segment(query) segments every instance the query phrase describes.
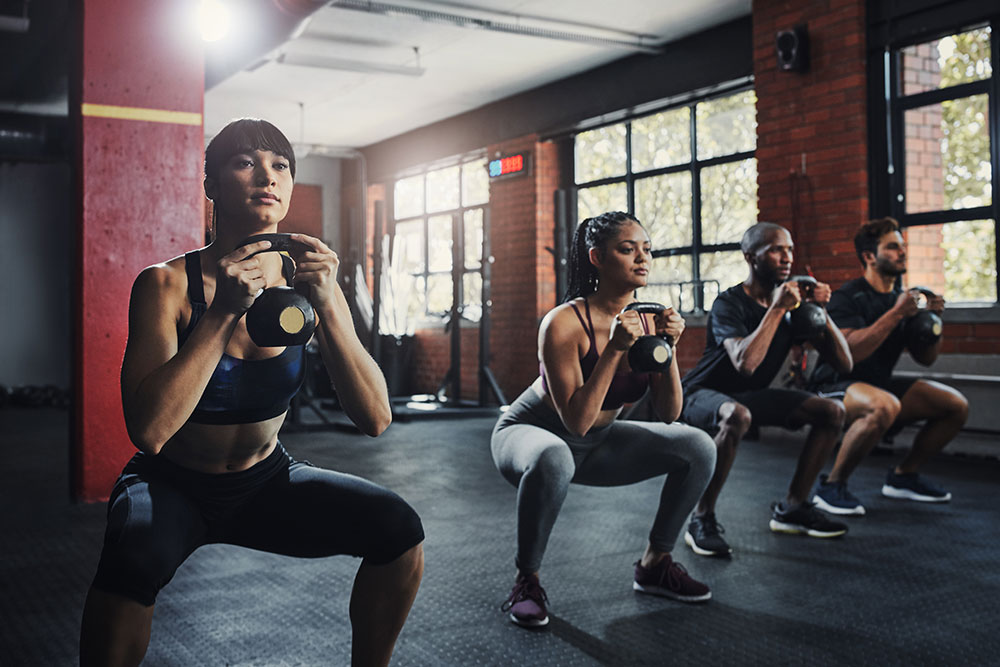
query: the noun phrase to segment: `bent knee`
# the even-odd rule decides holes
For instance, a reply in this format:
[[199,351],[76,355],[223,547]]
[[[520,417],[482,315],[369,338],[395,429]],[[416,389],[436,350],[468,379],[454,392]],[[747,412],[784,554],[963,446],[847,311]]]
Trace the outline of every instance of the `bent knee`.
[[811,424],[815,426],[842,428],[844,424],[846,416],[846,410],[842,402],[835,400],[817,397],[811,404],[808,409]]
[[741,438],[750,428],[752,421],[752,412],[745,406],[738,403],[729,403],[723,405],[720,409],[720,429],[736,435]]
[[957,392],[955,392],[952,399],[949,403],[950,412],[955,418],[960,419],[963,424],[966,422],[969,412],[969,403],[967,398],[963,395]]
[[550,446],[543,449],[528,468],[525,474],[541,478],[554,483],[569,483],[575,473],[575,464],[569,448],[565,446]]
[[415,510],[399,496],[393,494],[388,502],[381,503],[377,510],[372,509],[374,516],[369,513],[367,546],[360,555],[373,564],[380,565],[388,564],[410,553],[422,553],[422,548],[418,550],[424,539],[424,532],[421,519]]
[[183,559],[170,558],[163,550],[152,548],[144,548],[142,544],[133,543],[120,543],[111,547],[106,547],[101,557],[93,584],[95,588],[105,592],[116,594],[135,601],[145,606],[153,605],[159,592],[172,578]]
[[888,429],[895,421],[899,414],[901,409],[901,405],[898,399],[890,395],[887,399],[874,406],[871,416],[875,423],[877,428],[884,431]]

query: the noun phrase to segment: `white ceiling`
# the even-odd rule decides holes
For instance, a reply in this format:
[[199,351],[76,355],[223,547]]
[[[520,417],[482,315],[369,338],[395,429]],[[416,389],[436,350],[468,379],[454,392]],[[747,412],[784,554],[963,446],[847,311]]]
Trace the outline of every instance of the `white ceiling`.
[[[277,124],[293,142],[334,147],[362,147],[635,53],[626,48],[504,33],[426,21],[416,17],[372,14],[328,5],[315,13],[302,34],[266,55],[271,60],[251,71],[240,71],[205,94],[205,132],[211,137],[232,118],[246,116],[263,117]],[[464,0],[457,2],[415,0],[385,0],[392,4],[627,41],[634,38],[605,29],[645,35],[642,44],[662,44],[750,13],[751,0]],[[416,77],[384,73],[362,73],[279,63],[274,59],[282,53],[335,58],[398,66],[423,67],[424,75]]]

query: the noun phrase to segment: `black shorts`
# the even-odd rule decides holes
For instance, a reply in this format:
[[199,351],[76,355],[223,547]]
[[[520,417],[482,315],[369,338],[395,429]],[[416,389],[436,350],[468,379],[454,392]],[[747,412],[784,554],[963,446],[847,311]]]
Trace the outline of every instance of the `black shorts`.
[[[843,400],[847,390],[850,385],[866,381],[849,379],[815,386],[814,391],[821,397]],[[880,383],[866,382],[873,386],[891,393],[901,400],[908,390],[919,380],[915,378],[891,377],[888,382]]]
[[790,417],[806,399],[816,396],[812,393],[794,389],[766,388],[759,390],[729,394],[698,386],[692,386],[685,390],[683,410],[681,416],[681,421],[700,428],[712,434],[718,431],[719,408],[725,403],[732,402],[741,404],[751,412],[753,426],[777,426],[794,429],[803,425]]
[[389,563],[423,540],[423,529],[417,513],[395,493],[362,478],[320,468],[292,459],[279,443],[271,455],[245,471],[211,475],[180,467],[163,457],[137,453],[127,465],[114,486],[108,506],[108,521],[102,554],[93,586],[104,591],[119,594],[147,606],[153,604],[160,589],[170,581],[178,567],[197,548],[208,543],[226,543],[279,554],[307,558],[344,554],[364,558],[375,565]]

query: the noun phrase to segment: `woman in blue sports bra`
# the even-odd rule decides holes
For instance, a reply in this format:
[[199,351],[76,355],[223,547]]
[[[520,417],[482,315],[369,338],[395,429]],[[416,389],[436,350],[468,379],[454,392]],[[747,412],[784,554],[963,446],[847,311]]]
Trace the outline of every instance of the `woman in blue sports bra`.
[[[502,607],[513,622],[529,628],[548,624],[547,599],[538,575],[548,538],[571,483],[599,486],[624,485],[667,474],[645,550],[634,566],[633,590],[688,602],[703,601],[712,597],[708,587],[689,576],[670,554],[688,516],[714,471],[716,449],[712,439],[701,430],[674,422],[681,410],[682,396],[676,355],[667,372],[645,374],[630,370],[625,353],[634,342],[652,329],[677,341],[684,330],[684,321],[671,307],[651,317],[623,309],[634,300],[634,291],[646,285],[651,262],[649,235],[634,217],[622,212],[609,212],[583,221],[576,229],[570,255],[570,284],[565,302],[548,313],[539,327],[540,377],[518,397],[497,423],[490,442],[494,462],[504,478],[517,488],[517,522],[516,579],[512,592]],[[660,423],[616,420],[624,404],[639,400],[647,390]]]
[[204,192],[213,202],[216,238],[209,246],[144,269],[134,283],[130,302],[128,338],[121,371],[122,402],[129,435],[137,450],[112,489],[103,552],[84,610],[80,648],[82,665],[135,665],[142,661],[150,638],[155,598],[187,556],[204,543],[227,543],[301,558],[345,554],[362,558],[350,602],[353,664],[386,665],[419,586],[423,568],[423,528],[415,511],[396,494],[366,480],[293,460],[277,439],[290,401],[303,383],[304,345],[262,349],[248,335],[243,315],[267,286],[305,282],[318,322],[314,337],[345,412],[364,433],[375,437],[389,426],[391,414],[384,377],[357,337],[348,304],[336,281],[339,259],[320,239],[294,233],[293,262],[277,252],[254,254],[271,247],[267,240],[239,247],[248,236],[276,232],[290,205],[295,171],[294,152],[286,137],[268,121],[242,118],[227,125],[206,147]]

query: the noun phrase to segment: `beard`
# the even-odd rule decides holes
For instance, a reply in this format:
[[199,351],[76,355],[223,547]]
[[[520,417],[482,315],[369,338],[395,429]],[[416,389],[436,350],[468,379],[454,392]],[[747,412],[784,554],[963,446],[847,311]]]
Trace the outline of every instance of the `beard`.
[[894,263],[882,257],[876,257],[875,267],[878,272],[884,275],[891,276],[898,276],[906,273],[907,270],[904,262],[901,268]]
[[759,283],[772,289],[785,282],[785,278],[778,276],[778,267],[768,267],[755,262],[752,266],[753,273],[756,279]]

